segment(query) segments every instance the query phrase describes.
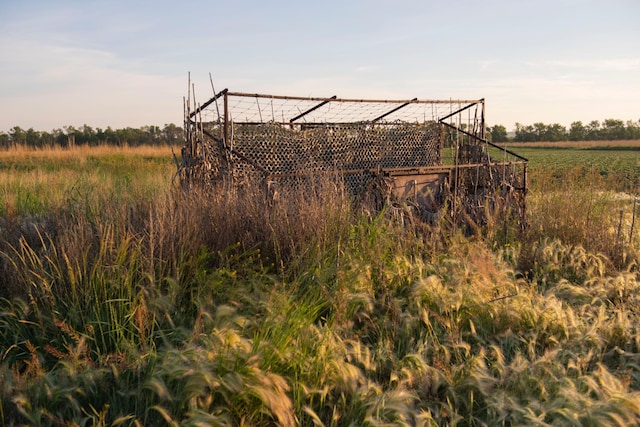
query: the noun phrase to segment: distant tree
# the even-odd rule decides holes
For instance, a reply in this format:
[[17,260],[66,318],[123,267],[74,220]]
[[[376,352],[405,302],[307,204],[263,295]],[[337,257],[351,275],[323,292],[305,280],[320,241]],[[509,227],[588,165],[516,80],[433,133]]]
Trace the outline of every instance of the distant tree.
[[161,129],[157,126],[151,125],[149,126],[143,126],[141,129],[146,133],[145,138],[145,143],[153,145],[158,144],[162,138]]
[[151,144],[148,127],[144,128],[134,128],[128,127],[123,129],[119,129],[115,131],[120,145],[121,144],[132,146],[137,146],[145,144]]
[[18,126],[13,127],[8,133],[0,131],[0,148],[5,148],[14,145],[23,145],[31,147],[54,146],[66,147],[72,145],[89,145],[93,146],[101,144],[123,145],[124,144],[133,146],[146,145],[177,144],[182,143],[184,137],[182,128],[172,124],[165,124],[163,128],[153,125],[136,128],[113,129],[109,126],[104,130],[100,128],[95,129],[85,123],[82,127],[76,128],[70,125],[55,129],[50,132],[42,131],[37,131],[32,128],[25,130]]
[[10,130],[9,135],[10,140],[12,144],[17,144],[26,145],[26,132],[18,126],[15,126]]
[[596,120],[592,120],[586,127],[586,134],[587,140],[597,140],[602,139],[601,136],[600,122]]
[[583,141],[587,139],[587,130],[581,121],[575,121],[577,122],[572,122],[570,128],[568,136],[569,140],[574,141]]
[[491,141],[495,143],[501,142],[505,142],[509,140],[507,130],[505,126],[501,125],[495,125],[495,126],[487,128],[487,132],[489,136]]
[[547,127],[544,123],[538,122],[533,124],[533,126],[534,140],[538,142],[541,141],[546,140]]
[[62,129],[58,128],[52,131],[52,135],[54,139],[56,145],[61,146],[59,147],[64,147],[68,146],[69,140],[68,136],[65,133]]
[[81,143],[93,146],[98,145],[100,142],[98,138],[95,130],[91,127],[85,124],[84,124],[82,128],[78,130],[81,135]]
[[119,139],[117,132],[113,130],[109,125],[104,131],[103,133],[104,141],[109,144],[117,145],[121,145],[121,141]]
[[626,131],[624,123],[622,120],[610,119],[605,119],[602,126],[601,137],[607,140],[620,140],[625,139],[626,135]]
[[38,145],[41,146],[55,146],[56,144],[56,140],[55,136],[51,133],[44,131],[40,133]]
[[540,140],[555,142],[561,141],[565,141],[568,137],[567,132],[565,127],[557,123],[553,123],[555,124],[547,125],[542,139]]
[[626,122],[626,138],[629,139],[640,139],[640,119],[637,123],[630,120]]
[[529,125],[526,126],[516,122],[515,127],[516,127],[515,132],[514,141],[519,142],[533,142],[537,140],[535,132],[533,126]]
[[69,125],[67,126],[63,126],[65,136],[66,136],[67,140],[67,144],[68,146],[72,146],[77,144],[79,145],[83,143],[82,138],[80,132],[73,126]]
[[37,147],[41,146],[40,133],[36,131],[32,128],[30,128],[25,132],[25,136],[26,144],[29,147]]
[[183,129],[179,127],[174,124],[165,124],[162,133],[164,140],[164,142],[173,145],[179,142],[182,142],[184,136]]
[[0,148],[5,149],[9,148],[11,146],[10,137],[7,133],[0,131]]

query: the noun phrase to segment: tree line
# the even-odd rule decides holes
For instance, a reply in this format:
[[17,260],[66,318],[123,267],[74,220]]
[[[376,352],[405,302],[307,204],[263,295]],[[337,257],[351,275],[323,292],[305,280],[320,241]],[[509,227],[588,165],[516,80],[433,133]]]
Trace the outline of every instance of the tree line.
[[[25,130],[16,125],[8,132],[0,131],[0,150],[15,146],[25,146],[35,148],[50,146],[66,147],[76,145],[87,145],[91,146],[102,145],[130,146],[151,145],[181,145],[183,140],[183,129],[173,124],[166,124],[162,127],[152,125],[135,128],[111,129],[93,128],[85,124],[81,127],[65,126],[60,129],[55,129],[50,132],[35,130],[31,128]],[[569,129],[557,123],[552,124],[536,123],[531,125],[515,124],[515,130],[510,137],[506,127],[498,124],[487,128],[487,138],[493,142],[541,142],[608,140],[633,140],[640,139],[640,119],[636,122],[613,119],[607,119],[602,122],[594,120],[585,125],[580,121],[573,122]]]
[[25,130],[18,126],[14,127],[7,132],[0,131],[0,149],[5,149],[14,146],[24,146],[35,148],[54,146],[67,147],[77,145],[87,145],[91,146],[104,145],[129,146],[152,145],[164,145],[171,144],[182,145],[183,137],[183,129],[173,124],[165,124],[162,128],[158,126],[143,126],[139,128],[112,129],[110,126],[105,129],[91,127],[86,124],[81,127],[65,126],[60,129],[55,129],[50,132],[42,131],[37,131],[31,128]]
[[569,129],[557,123],[552,124],[536,123],[532,125],[515,124],[515,132],[511,139],[504,125],[497,125],[487,128],[488,138],[493,142],[533,142],[584,141],[607,140],[633,140],[640,139],[640,119],[636,122],[613,119],[607,119],[602,122],[594,120],[585,125],[581,120],[571,123]]

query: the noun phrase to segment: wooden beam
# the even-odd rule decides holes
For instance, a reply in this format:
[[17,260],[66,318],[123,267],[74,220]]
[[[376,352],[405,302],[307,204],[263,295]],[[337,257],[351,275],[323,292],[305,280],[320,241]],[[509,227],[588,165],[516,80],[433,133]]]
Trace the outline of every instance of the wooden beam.
[[303,112],[297,116],[289,120],[291,121],[288,122],[292,123],[310,113],[320,108],[330,102],[332,100],[334,100],[338,97],[334,95],[334,96],[328,99],[327,99],[313,107]]
[[417,98],[413,98],[415,99],[410,100],[399,106],[379,116],[370,122],[374,123],[395,112],[407,106],[416,101],[417,101]]

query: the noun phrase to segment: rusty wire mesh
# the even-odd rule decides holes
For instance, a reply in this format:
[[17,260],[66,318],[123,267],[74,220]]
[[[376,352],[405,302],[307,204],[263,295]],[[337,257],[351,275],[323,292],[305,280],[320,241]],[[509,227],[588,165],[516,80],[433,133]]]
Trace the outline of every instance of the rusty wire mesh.
[[[479,128],[478,106],[483,108],[483,103],[478,101],[359,100],[328,98],[305,98],[235,93],[224,90],[219,98],[214,98],[203,107],[197,106],[184,122],[194,161],[190,164],[190,174],[210,180],[229,179],[239,181],[259,179],[284,180],[294,175],[323,173],[339,171],[351,189],[359,191],[371,170],[437,166],[442,164],[443,129],[438,120],[468,104],[477,105],[473,115],[467,111],[466,124],[468,129]],[[461,114],[453,116],[450,121],[460,126]]]

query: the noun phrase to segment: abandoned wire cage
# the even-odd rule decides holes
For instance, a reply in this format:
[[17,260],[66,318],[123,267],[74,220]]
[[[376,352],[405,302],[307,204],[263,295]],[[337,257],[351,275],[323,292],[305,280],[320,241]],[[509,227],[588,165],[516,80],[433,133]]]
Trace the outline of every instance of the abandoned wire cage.
[[509,210],[523,223],[527,188],[527,159],[485,139],[485,100],[375,100],[341,99],[337,97],[300,97],[242,93],[224,89],[202,104],[197,104],[190,83],[189,95],[184,102],[185,143],[178,173],[183,186],[241,185],[248,182],[263,182],[271,191],[294,190],[313,184],[313,180],[328,176],[338,177],[355,199],[375,200],[379,208],[389,204],[410,206],[426,220],[446,214],[456,221],[471,221],[481,225],[496,209]]

